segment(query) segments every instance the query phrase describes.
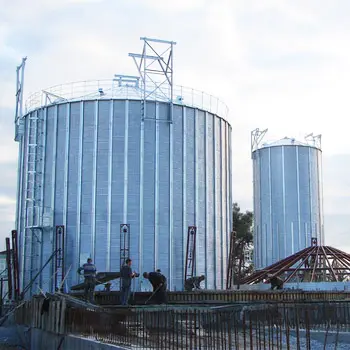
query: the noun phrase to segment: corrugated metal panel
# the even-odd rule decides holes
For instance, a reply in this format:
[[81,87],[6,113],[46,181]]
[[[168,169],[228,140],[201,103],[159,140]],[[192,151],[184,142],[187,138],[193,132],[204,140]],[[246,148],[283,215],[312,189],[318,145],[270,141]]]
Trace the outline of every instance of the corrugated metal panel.
[[[134,100],[96,100],[67,103],[43,108],[45,123],[44,141],[43,212],[52,213],[53,225],[42,230],[40,265],[46,262],[54,248],[54,225],[66,224],[66,268],[72,267],[68,279],[68,286],[76,283],[80,280],[75,270],[91,255],[100,271],[118,271],[120,261],[120,223],[130,224],[131,242],[131,252],[134,268],[143,272],[160,268],[169,278],[170,289],[182,289],[187,231],[189,224],[198,226],[196,274],[207,274],[206,288],[221,288],[225,285],[228,235],[231,227],[231,128],[224,120],[208,112],[184,106],[174,105],[173,124],[169,123],[169,105],[162,102],[146,102],[146,120],[141,120],[141,102]],[[52,288],[52,282],[48,282],[53,272],[53,265],[44,270],[40,283],[46,290]],[[22,249],[24,245],[24,208],[19,222]],[[25,163],[21,180],[22,186],[26,188]],[[22,157],[26,158],[27,140],[25,136]],[[34,266],[36,257],[26,260]]]
[[320,170],[319,172],[321,151],[315,147],[297,146],[281,146],[263,147],[253,152],[254,209],[255,216],[254,255],[255,268],[260,269],[297,252],[311,245],[311,237],[317,237],[319,244],[323,244],[323,219]]
[[195,120],[196,134],[195,140],[196,148],[196,172],[195,170],[196,178],[196,217],[197,231],[198,229],[197,240],[197,245],[198,249],[197,256],[197,262],[196,271],[198,275],[206,274],[206,225],[206,201],[205,196],[206,192],[205,171],[205,114],[203,111],[197,110],[197,115]]

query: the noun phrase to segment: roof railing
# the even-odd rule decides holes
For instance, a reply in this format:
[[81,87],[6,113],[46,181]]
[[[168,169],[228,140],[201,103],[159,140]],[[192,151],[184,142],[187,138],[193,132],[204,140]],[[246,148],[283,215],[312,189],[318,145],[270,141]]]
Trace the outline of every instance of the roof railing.
[[[75,82],[57,85],[32,94],[28,98],[25,103],[26,113],[38,108],[53,104],[65,102],[70,102],[86,100],[134,99],[139,100],[143,98],[142,91],[142,87],[132,82],[129,84],[121,84],[118,79],[108,80],[96,80]],[[207,93],[183,86],[174,86],[173,103],[201,109],[217,115],[224,118],[228,117],[228,108],[226,104],[219,99]],[[146,100],[152,101],[171,102],[163,95],[156,92],[152,93],[152,86],[147,89],[151,92]]]

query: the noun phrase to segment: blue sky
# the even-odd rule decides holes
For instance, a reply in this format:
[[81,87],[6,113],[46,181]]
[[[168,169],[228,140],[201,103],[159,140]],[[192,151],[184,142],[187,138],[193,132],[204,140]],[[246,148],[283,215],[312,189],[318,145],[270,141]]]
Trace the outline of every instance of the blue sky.
[[139,36],[156,37],[176,41],[175,62],[175,83],[203,90],[224,100],[230,109],[229,119],[233,128],[234,198],[245,208],[252,208],[250,142],[250,131],[255,128],[269,128],[268,139],[277,139],[288,135],[300,138],[311,132],[323,134],[324,195],[326,243],[350,251],[349,221],[350,213],[350,143],[345,122],[350,112],[348,97],[350,74],[349,22],[350,2],[337,0],[289,0],[234,0],[190,0],[165,1],[147,0],[50,0],[14,0],[1,3],[0,22],[0,126],[2,133],[0,141],[0,217],[2,224],[0,230],[0,250],[5,237],[13,226],[15,208],[17,145],[13,140],[13,114],[15,98],[15,68],[23,56],[28,56],[25,80],[25,95],[56,84],[80,80],[111,78],[114,73],[135,74],[134,64],[126,53],[140,50]]

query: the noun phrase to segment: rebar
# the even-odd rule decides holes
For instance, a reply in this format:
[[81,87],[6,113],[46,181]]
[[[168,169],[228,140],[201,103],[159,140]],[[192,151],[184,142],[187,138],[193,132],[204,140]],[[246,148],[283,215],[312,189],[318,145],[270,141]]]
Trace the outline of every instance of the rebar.
[[[107,309],[91,309],[70,305],[66,307],[59,324],[63,323],[64,333],[91,338],[103,342],[134,349],[199,349],[203,350],[218,349],[323,349],[342,347],[340,333],[350,332],[350,322],[349,318],[350,302],[326,302],[320,303],[301,302],[295,303],[276,303],[252,304],[229,308],[194,307],[190,305],[179,308],[169,306],[159,307],[137,307],[130,309],[123,308]],[[45,323],[37,318],[50,316],[50,310],[48,315],[33,312],[40,304],[33,305],[33,300],[25,303],[15,311],[15,319],[18,324],[32,325],[38,328],[45,327]],[[51,316],[57,318],[57,313]]]

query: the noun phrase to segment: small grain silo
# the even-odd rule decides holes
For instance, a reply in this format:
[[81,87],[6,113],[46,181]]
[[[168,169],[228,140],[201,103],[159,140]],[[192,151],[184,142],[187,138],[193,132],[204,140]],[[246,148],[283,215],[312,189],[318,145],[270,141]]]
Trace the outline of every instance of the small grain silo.
[[293,254],[311,245],[311,238],[317,238],[318,244],[323,245],[324,241],[323,225],[322,166],[321,136],[308,135],[305,142],[300,142],[287,137],[276,142],[261,144],[262,139],[267,130],[261,131],[257,129],[252,132],[252,146],[254,201],[254,261],[255,269],[261,269]]
[[[197,225],[196,274],[206,274],[206,287],[220,289],[225,287],[228,237],[231,227],[231,127],[225,119],[227,108],[222,102],[203,93],[173,85],[173,42],[143,38],[144,50],[142,54],[130,54],[137,64],[140,76],[117,75],[113,80],[73,83],[44,90],[29,99],[26,112],[16,121],[17,131],[16,140],[20,143],[19,189],[16,224],[20,235],[21,269],[22,284],[26,285],[51,255],[55,246],[56,225],[62,225],[66,232],[64,263],[66,271],[72,267],[67,279],[69,287],[80,282],[75,270],[91,256],[100,271],[119,271],[121,256],[125,254],[133,258],[133,268],[140,272],[161,269],[168,279],[168,288],[182,290],[188,225]],[[45,290],[52,289],[51,277],[56,268],[52,260],[37,279],[37,284]],[[155,53],[155,48],[149,56],[146,49],[157,44],[167,45],[168,59]],[[125,251],[120,232],[123,223],[128,225],[130,243]],[[158,63],[158,74],[163,75],[165,83],[147,79],[154,72]],[[142,289],[138,283],[135,289]]]

